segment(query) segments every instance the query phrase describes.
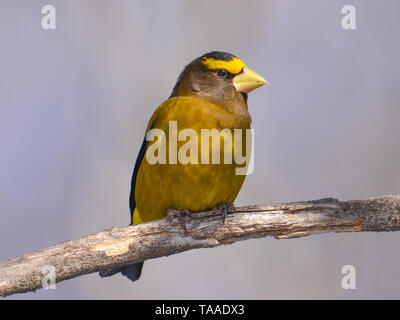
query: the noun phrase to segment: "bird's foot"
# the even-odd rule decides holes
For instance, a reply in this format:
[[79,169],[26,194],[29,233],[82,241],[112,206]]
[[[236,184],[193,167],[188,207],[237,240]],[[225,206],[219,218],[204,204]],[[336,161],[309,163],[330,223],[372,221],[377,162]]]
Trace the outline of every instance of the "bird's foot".
[[171,223],[173,219],[174,218],[178,218],[179,223],[180,223],[185,234],[186,232],[186,227],[185,218],[189,218],[189,222],[192,217],[191,212],[187,209],[182,210],[178,210],[170,208],[170,209],[167,210],[167,221]]
[[228,212],[235,212],[235,206],[232,204],[224,204],[216,206],[212,209],[212,213],[215,214],[218,212],[221,212],[222,220],[223,224],[225,224],[226,217]]

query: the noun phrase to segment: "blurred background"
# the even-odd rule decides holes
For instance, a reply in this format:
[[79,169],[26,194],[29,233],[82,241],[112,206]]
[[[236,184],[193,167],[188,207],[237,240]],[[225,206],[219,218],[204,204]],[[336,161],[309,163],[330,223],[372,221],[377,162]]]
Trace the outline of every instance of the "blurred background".
[[[22,1],[2,0],[0,8],[0,260],[100,231],[111,226],[124,226],[130,222],[128,204],[131,175],[147,122],[153,111],[170,93],[179,73],[187,63],[206,52],[214,50],[226,51],[238,56],[252,69],[264,76],[271,84],[250,94],[249,105],[255,131],[255,171],[248,176],[236,202],[236,206],[334,197],[345,200],[400,193],[400,127],[399,0],[371,1],[351,0],[341,1],[297,0],[251,1],[98,1]],[[400,298],[400,256],[398,252],[400,232],[373,233],[326,234],[288,240],[263,239],[247,241],[214,249],[201,249],[146,262],[141,279],[134,284],[119,275],[106,279],[91,274],[57,284],[57,289],[12,296],[8,299],[177,299],[264,299],[293,298],[310,299]],[[356,290],[342,290],[341,267],[354,264],[357,274]],[[350,3],[356,8],[357,30],[343,30],[341,7]],[[50,3],[56,7],[56,30],[43,30],[41,7]]]

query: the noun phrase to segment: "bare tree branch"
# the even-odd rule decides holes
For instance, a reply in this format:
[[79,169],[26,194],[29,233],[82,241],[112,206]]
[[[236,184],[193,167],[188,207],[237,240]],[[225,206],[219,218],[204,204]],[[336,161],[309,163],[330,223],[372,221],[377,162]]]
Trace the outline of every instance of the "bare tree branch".
[[187,231],[185,235],[180,225],[175,219],[171,224],[165,219],[136,226],[115,227],[72,241],[66,241],[60,244],[16,257],[0,263],[0,296],[32,291],[42,287],[42,281],[47,272],[42,269],[47,265],[54,266],[57,282],[106,269],[178,253],[197,248],[206,248],[229,244],[242,240],[271,236],[277,239],[301,237],[313,234],[333,232],[386,231],[400,230],[400,196],[384,196],[382,197],[342,202],[330,198],[313,201],[282,204],[240,207],[233,213],[228,213],[224,226],[220,213],[203,212],[194,214],[186,225]]

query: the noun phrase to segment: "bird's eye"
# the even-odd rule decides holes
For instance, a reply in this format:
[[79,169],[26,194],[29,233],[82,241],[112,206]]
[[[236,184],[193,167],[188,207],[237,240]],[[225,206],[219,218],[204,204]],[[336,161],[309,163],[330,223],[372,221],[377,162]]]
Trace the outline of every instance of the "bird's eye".
[[224,69],[218,69],[217,71],[217,75],[222,78],[228,77],[227,76],[228,74],[226,70]]

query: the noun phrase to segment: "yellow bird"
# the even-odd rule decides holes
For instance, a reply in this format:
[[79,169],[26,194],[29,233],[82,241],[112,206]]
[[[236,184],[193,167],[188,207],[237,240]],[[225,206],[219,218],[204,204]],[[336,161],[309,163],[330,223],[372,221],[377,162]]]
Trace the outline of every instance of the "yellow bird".
[[[237,167],[243,167],[243,162],[237,161],[236,153],[242,154],[250,146],[243,132],[250,128],[251,120],[247,104],[247,93],[267,83],[264,78],[248,68],[240,59],[229,53],[214,51],[203,55],[188,64],[180,75],[170,97],[156,109],[147,125],[146,134],[136,161],[132,178],[130,199],[131,223],[138,224],[164,218],[168,215],[178,216],[185,230],[183,219],[185,214],[213,209],[220,210],[225,214],[232,209],[233,203],[245,179],[245,174],[238,174]],[[131,265],[101,272],[102,278],[120,272],[133,281],[139,278],[142,270],[143,262]],[[236,132],[241,132],[241,140],[236,145]],[[213,134],[219,133],[217,143],[213,143]],[[228,150],[232,153],[229,158]],[[203,133],[209,133],[203,137]]]

